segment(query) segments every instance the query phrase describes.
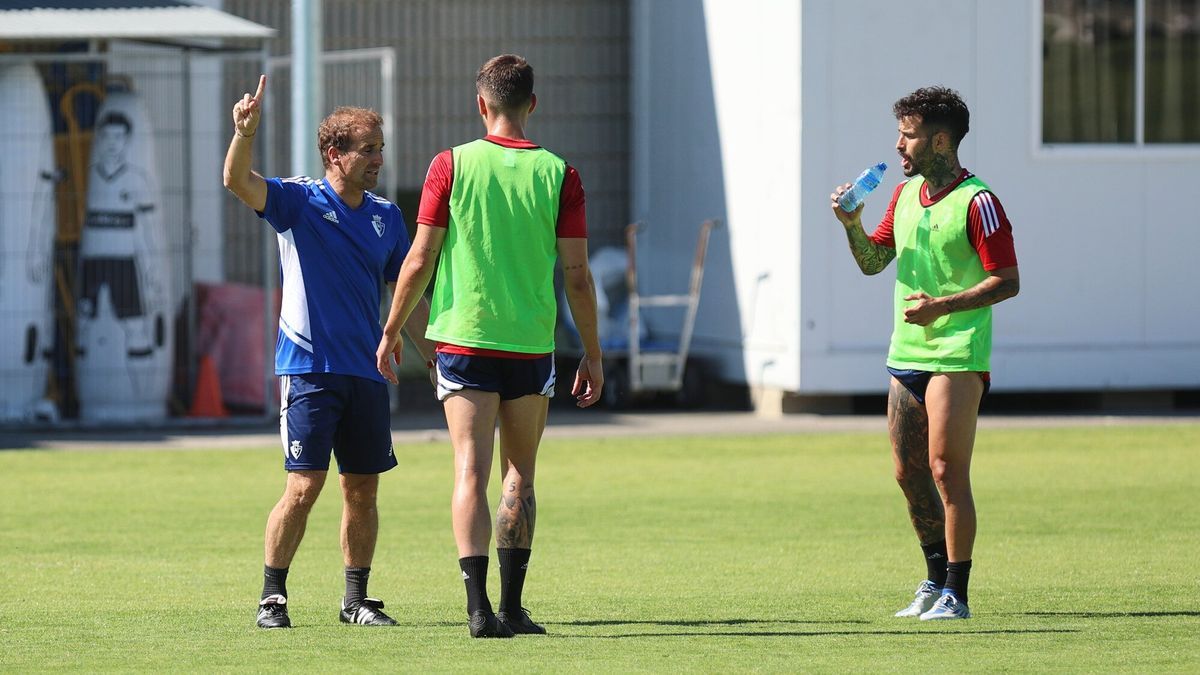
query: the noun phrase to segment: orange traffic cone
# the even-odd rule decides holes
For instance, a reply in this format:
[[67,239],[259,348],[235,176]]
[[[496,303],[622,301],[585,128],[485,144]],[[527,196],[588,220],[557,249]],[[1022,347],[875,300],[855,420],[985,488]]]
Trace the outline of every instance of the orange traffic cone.
[[224,405],[220,389],[219,378],[214,361],[211,356],[205,355],[200,358],[196,387],[188,417],[219,418],[227,417],[229,414]]

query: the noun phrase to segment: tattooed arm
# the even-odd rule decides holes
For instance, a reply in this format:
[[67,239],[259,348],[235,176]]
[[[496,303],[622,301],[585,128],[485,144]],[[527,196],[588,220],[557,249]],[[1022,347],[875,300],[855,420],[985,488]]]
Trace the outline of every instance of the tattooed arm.
[[887,267],[895,257],[896,253],[893,247],[877,244],[867,237],[861,222],[862,204],[852,213],[845,212],[838,203],[838,199],[851,185],[846,184],[836,189],[831,195],[833,212],[845,230],[852,255],[862,272],[867,275],[877,274]]
[[895,248],[876,244],[867,237],[860,221],[856,219],[853,223],[845,228],[851,252],[856,262],[864,274],[869,275],[877,274],[887,267],[896,255]]
[[992,305],[1017,295],[1020,287],[1018,268],[1014,266],[996,270],[977,285],[958,293],[938,298],[934,298],[922,292],[906,296],[905,301],[917,301],[905,310],[905,321],[910,324],[927,325],[938,318],[952,312],[976,309]]

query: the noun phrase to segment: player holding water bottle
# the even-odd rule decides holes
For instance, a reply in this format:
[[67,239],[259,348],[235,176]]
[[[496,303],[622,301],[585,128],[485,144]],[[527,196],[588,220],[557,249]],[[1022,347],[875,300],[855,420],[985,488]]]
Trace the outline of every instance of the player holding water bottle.
[[833,212],[845,229],[853,257],[864,274],[875,275],[897,258],[894,326],[886,365],[891,377],[888,401],[888,423],[897,480],[907,500],[909,513],[926,561],[927,577],[917,588],[915,600],[895,616],[933,620],[970,618],[967,589],[977,526],[969,473],[979,405],[990,384],[991,306],[1019,293],[1019,277],[1010,224],[1002,207],[987,185],[960,165],[957,148],[969,129],[969,110],[956,91],[941,87],[926,87],[899,100],[892,106],[900,130],[896,146],[907,181],[897,186],[882,221],[869,237],[861,224],[861,203],[848,212],[838,202],[852,186],[846,183],[831,194]]

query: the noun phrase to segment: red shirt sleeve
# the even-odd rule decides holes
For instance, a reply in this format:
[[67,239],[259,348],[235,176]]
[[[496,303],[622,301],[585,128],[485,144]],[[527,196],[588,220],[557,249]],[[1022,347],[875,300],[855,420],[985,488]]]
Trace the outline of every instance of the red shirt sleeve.
[[895,248],[894,231],[894,213],[898,198],[907,181],[898,184],[892,195],[891,200],[881,221],[874,231],[868,238],[872,242],[877,245]]
[[[416,223],[425,225],[444,228],[448,226],[449,216],[449,202],[453,179],[453,158],[451,150],[446,150],[436,156],[429,167],[423,188]],[[576,170],[568,164],[560,194],[559,216],[556,225],[556,236],[564,238],[587,238],[585,196],[581,180]]]
[[556,227],[556,238],[587,238],[585,199],[582,183],[577,171],[568,164],[560,192],[560,201],[559,212]]
[[988,271],[992,271],[1017,265],[1011,225],[998,199],[989,191],[982,191],[973,198],[968,208],[968,233],[972,243],[979,255],[984,269]]
[[453,178],[453,156],[451,150],[445,150],[436,156],[429,167],[423,188],[416,222],[423,225],[446,228],[449,220],[449,203]]

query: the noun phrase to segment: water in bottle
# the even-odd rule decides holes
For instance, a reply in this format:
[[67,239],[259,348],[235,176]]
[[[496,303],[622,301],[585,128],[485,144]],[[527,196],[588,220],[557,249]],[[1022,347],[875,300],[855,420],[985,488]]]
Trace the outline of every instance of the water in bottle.
[[879,185],[887,167],[886,163],[882,162],[865,170],[857,177],[849,190],[842,194],[838,201],[841,208],[847,212],[852,212],[860,205],[867,195]]

